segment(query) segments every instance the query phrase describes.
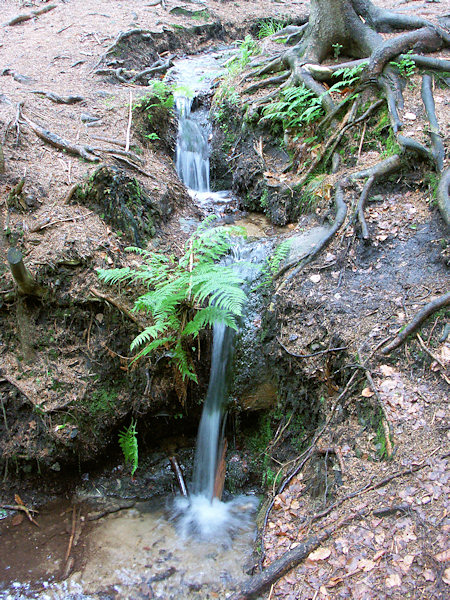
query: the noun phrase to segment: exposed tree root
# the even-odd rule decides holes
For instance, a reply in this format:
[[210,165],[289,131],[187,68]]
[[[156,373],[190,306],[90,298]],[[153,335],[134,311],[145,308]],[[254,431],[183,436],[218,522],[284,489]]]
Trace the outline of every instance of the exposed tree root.
[[298,274],[302,268],[311,262],[315,256],[321,252],[330,242],[334,236],[344,223],[347,213],[347,207],[344,200],[343,185],[340,181],[336,184],[335,193],[336,215],[333,225],[326,234],[311,251],[306,257],[303,257],[299,260],[289,262],[280,269],[275,275],[274,280],[278,279],[291,268],[296,267],[277,289],[277,293],[285,286],[287,282]]
[[251,94],[258,90],[274,85],[278,85],[285,82],[289,77],[291,72],[288,71],[284,71],[281,75],[268,78],[262,80],[248,86],[244,91],[244,93]]
[[126,307],[121,303],[117,300],[107,295],[92,287],[88,289],[93,295],[102,300],[114,306],[121,312],[124,314],[131,320],[142,330],[144,327],[137,317]]
[[443,219],[448,227],[450,227],[450,201],[449,197],[450,179],[450,167],[447,167],[443,172],[438,186],[437,193],[437,201],[440,212]]
[[450,305],[450,292],[448,292],[436,298],[427,304],[419,311],[405,328],[388,344],[380,351],[384,356],[401,345],[405,342],[408,336],[415,332],[428,317],[440,309]]
[[433,151],[432,151],[438,171],[442,171],[444,162],[445,150],[436,116],[434,99],[432,91],[432,77],[428,74],[424,74],[422,77],[421,95],[430,125],[430,135]]
[[26,123],[36,134],[39,137],[46,142],[59,149],[81,157],[90,162],[97,162],[101,159],[94,155],[91,147],[71,143],[57,135],[42,127],[21,113],[19,119]]
[[37,90],[34,90],[30,93],[41,95],[55,103],[60,104],[67,104],[69,105],[86,101],[82,96],[75,96],[71,95],[67,96],[60,96],[52,92],[49,92]]
[[428,69],[432,69],[438,71],[442,71],[446,72],[450,71],[450,61],[444,59],[425,56],[415,54],[407,55],[401,54],[399,57],[400,60],[409,58],[415,62],[416,66]]
[[442,47],[443,42],[442,37],[438,34],[436,30],[425,27],[415,31],[406,33],[384,42],[373,52],[369,60],[368,73],[371,77],[380,75],[388,62],[403,52],[414,46],[415,44],[420,43],[421,50],[426,51],[435,51]]
[[361,229],[362,238],[365,240],[369,239],[370,237],[366,221],[364,215],[364,208],[370,191],[373,184],[375,180],[375,175],[371,175],[366,182],[364,186],[356,207],[355,216],[357,216]]
[[55,4],[49,4],[41,8],[34,10],[29,13],[23,13],[16,16],[11,19],[3,24],[3,27],[9,26],[13,26],[31,19],[35,18],[52,10],[58,6]]
[[146,77],[148,82],[149,78],[158,73],[164,73],[173,66],[173,59],[176,55],[172,55],[164,60],[160,58],[150,67],[141,71],[135,75],[130,78],[129,83],[134,83]]

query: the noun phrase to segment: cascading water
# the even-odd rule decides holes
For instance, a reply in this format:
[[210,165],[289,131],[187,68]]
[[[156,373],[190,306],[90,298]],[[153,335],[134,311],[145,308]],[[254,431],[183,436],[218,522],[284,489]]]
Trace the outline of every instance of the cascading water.
[[180,178],[189,189],[200,192],[209,192],[209,157],[208,132],[204,130],[192,111],[193,98],[178,94],[175,94],[175,104],[179,121],[176,152],[176,168]]
[[[258,502],[255,497],[239,497],[225,503],[215,496],[215,482],[220,450],[222,446],[222,436],[225,403],[227,396],[227,377],[232,357],[234,331],[217,322],[213,329],[213,344],[211,368],[209,384],[198,433],[192,487],[192,494],[188,497],[177,498],[175,502],[175,518],[182,535],[195,535],[204,539],[210,539],[219,535],[225,545],[229,544],[234,533],[248,525]],[[201,192],[209,192],[209,148],[208,139],[210,131],[207,124],[201,124],[200,119],[192,109],[194,99],[179,92],[175,94],[177,112],[179,116],[179,125],[176,154],[176,166],[178,174],[195,198],[201,197]],[[194,80],[191,72],[189,78],[181,82],[195,88],[201,81],[201,87],[205,90],[205,80],[203,76]],[[213,79],[212,74],[206,85]]]

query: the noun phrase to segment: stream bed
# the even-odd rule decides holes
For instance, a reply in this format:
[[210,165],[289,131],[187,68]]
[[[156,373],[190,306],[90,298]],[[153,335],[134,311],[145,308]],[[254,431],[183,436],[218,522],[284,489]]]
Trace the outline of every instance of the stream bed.
[[[173,521],[168,516],[169,510],[162,498],[149,501],[138,502],[131,508],[118,510],[95,521],[89,521],[96,513],[90,512],[87,504],[71,506],[69,501],[55,501],[42,509],[38,517],[39,527],[26,520],[15,526],[11,521],[0,523],[0,599],[5,600],[18,600],[23,598],[56,599],[137,599],[144,598],[179,599],[224,597],[237,588],[246,577],[245,571],[251,564],[251,550],[256,529],[251,524],[229,543],[221,543],[220,535],[209,542],[180,536]],[[65,580],[59,581],[68,567],[74,570]],[[72,538],[69,562],[65,557]]]

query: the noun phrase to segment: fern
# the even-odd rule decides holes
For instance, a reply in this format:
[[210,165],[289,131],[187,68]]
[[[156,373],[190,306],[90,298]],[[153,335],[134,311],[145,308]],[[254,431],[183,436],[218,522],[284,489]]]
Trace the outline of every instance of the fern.
[[274,252],[267,260],[262,271],[263,280],[255,289],[257,289],[263,286],[267,286],[271,284],[282,263],[285,261],[289,253],[292,240],[290,239],[286,239],[278,245]]
[[132,468],[131,475],[133,476],[138,467],[138,448],[136,424],[135,420],[132,420],[130,426],[122,431],[118,435],[118,441],[123,453],[126,464],[130,464]]
[[216,216],[205,219],[186,243],[184,256],[177,258],[132,247],[126,249],[141,256],[143,260],[141,266],[98,271],[99,278],[106,283],[135,282],[143,283],[149,289],[135,300],[134,311],[143,311],[151,317],[152,322],[131,342],[131,350],[137,352],[135,360],[164,350],[185,380],[197,381],[188,349],[191,345],[188,339],[197,337],[201,330],[212,326],[217,321],[237,330],[237,318],[241,316],[247,297],[242,289],[243,279],[229,266],[216,263],[231,250],[231,235],[244,235],[245,231],[238,227],[211,227]]

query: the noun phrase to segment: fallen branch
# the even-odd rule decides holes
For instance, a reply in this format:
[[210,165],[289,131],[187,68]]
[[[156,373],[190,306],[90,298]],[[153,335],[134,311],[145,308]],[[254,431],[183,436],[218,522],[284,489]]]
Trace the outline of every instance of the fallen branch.
[[405,136],[398,134],[396,139],[399,144],[403,150],[409,150],[415,153],[419,156],[435,164],[435,158],[433,154],[430,150],[413,138]]
[[415,332],[428,317],[440,309],[450,305],[450,292],[448,292],[436,298],[424,306],[414,317],[411,321],[386,347],[380,351],[384,356],[404,343],[408,336]]
[[23,13],[16,16],[11,19],[7,22],[3,24],[3,27],[16,25],[25,21],[30,20],[36,17],[46,13],[56,8],[58,6],[55,4],[50,4],[39,9],[34,10],[29,13]]
[[281,347],[291,356],[304,359],[313,357],[329,353],[334,352],[345,350],[349,347],[347,346],[334,348],[330,348],[323,350],[310,354],[299,354],[292,352],[286,348],[280,340],[276,338]]
[[437,363],[446,371],[447,369],[446,365],[435,355],[431,351],[426,345],[423,340],[419,333],[417,333],[416,336],[423,350],[429,355],[431,359]]
[[111,153],[111,156],[117,160],[118,161],[125,164],[129,167],[144,175],[149,178],[156,180],[157,178],[153,175],[149,173],[125,157],[119,154],[115,153]]
[[176,478],[178,485],[183,496],[186,497],[188,496],[188,493],[186,484],[185,479],[178,461],[175,456],[169,456],[169,461],[173,472]]
[[42,127],[21,113],[21,118],[36,134],[40,138],[51,145],[61,150],[63,150],[71,154],[77,155],[90,162],[98,162],[100,158],[92,154],[92,149],[88,146],[83,146],[69,142],[57,135]]
[[92,287],[88,289],[94,296],[107,302],[114,306],[131,320],[141,329],[143,329],[143,326],[139,320],[135,316],[132,312],[117,300],[107,295]]
[[274,561],[265,569],[259,574],[251,578],[244,583],[240,591],[231,596],[230,600],[248,600],[261,594],[265,590],[293,568],[308,557],[310,553],[316,549],[339,529],[354,520],[363,518],[371,512],[368,508],[364,512],[354,513],[346,517],[341,518],[333,525],[324,529],[319,533],[308,538],[304,542],[300,542],[295,548],[284,553],[281,557]]
[[[432,89],[432,79],[430,75],[424,74],[422,78],[421,95],[430,125],[430,136],[433,150],[433,154],[438,171],[442,171],[444,162],[445,150],[436,115],[434,99]],[[450,60],[449,63],[449,70],[450,68]]]
[[173,59],[176,55],[171,55],[165,60],[159,59],[150,67],[143,70],[139,72],[135,75],[130,78],[129,83],[134,83],[138,81],[144,77],[148,77],[150,78],[154,75],[158,73],[164,73],[173,66]]

